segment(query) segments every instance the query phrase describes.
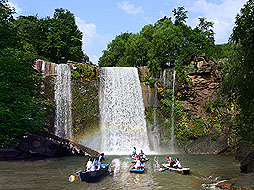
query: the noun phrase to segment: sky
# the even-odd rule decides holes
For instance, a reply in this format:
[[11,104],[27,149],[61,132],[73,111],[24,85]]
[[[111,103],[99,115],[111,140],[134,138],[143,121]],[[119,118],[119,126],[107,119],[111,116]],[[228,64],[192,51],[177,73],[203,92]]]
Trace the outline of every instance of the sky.
[[93,63],[97,64],[99,58],[103,53],[109,43],[118,35],[125,32],[134,33],[139,33],[144,26],[148,24],[153,24],[158,20],[165,16],[173,18],[172,10],[180,6],[184,6],[187,11],[188,18],[187,23],[189,26],[194,27],[198,24],[198,17],[205,17],[207,21],[211,21],[214,23],[215,41],[216,44],[226,43],[233,29],[236,15],[247,1],[248,0],[9,0],[9,4],[16,9],[15,17],[22,15],[26,16],[31,15],[36,15],[41,18],[48,16],[52,17],[56,8],[60,8],[67,9],[74,14],[78,27],[83,33],[83,49]]

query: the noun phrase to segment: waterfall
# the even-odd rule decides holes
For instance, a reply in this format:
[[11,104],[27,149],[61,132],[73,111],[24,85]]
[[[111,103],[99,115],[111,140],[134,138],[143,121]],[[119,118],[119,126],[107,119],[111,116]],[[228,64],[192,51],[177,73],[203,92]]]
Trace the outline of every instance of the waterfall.
[[63,138],[72,139],[72,125],[71,106],[72,102],[71,87],[71,73],[69,65],[65,64],[58,64],[56,67],[56,71],[57,77],[56,75],[55,94],[56,111],[55,116],[55,135],[56,135]]
[[105,152],[108,154],[130,154],[134,147],[136,147],[138,151],[141,149],[146,153],[150,152],[149,144],[147,134],[146,124],[144,110],[144,105],[142,97],[142,92],[138,75],[137,68],[125,67],[124,68],[118,67],[105,67],[100,69],[100,115],[102,138],[102,142],[101,151]]
[[172,100],[172,106],[171,113],[172,111],[171,124],[171,145],[170,149],[171,147],[171,152],[173,153],[177,152],[175,150],[175,142],[174,127],[174,112],[175,96],[175,77],[176,71],[174,68],[173,77],[173,85]]

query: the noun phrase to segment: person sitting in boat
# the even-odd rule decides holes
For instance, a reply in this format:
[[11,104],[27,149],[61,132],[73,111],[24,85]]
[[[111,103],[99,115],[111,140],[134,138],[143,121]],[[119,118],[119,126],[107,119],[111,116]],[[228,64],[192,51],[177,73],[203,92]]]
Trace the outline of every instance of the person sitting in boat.
[[91,171],[96,171],[98,166],[98,163],[95,157],[94,159],[91,166]]
[[101,169],[102,168],[103,168],[101,163],[102,162],[98,161],[97,166],[97,170]]
[[139,157],[136,153],[134,156],[135,161],[136,160],[140,159],[139,158]]
[[173,167],[173,166],[175,163],[174,159],[171,157],[169,156],[167,157],[168,161],[168,165],[171,167]]
[[175,168],[183,169],[182,168],[182,166],[180,162],[179,158],[176,158],[176,163],[172,166]]
[[87,171],[91,170],[92,162],[92,158],[89,158],[89,159],[86,165],[86,170],[89,170]]
[[139,155],[141,160],[145,160],[146,158],[146,156],[142,150],[141,151]]
[[141,163],[140,159],[137,159],[136,162],[135,166],[134,166],[136,169],[141,167]]
[[97,161],[102,163],[103,160],[105,160],[104,155],[104,153],[101,153],[98,159],[99,160]]

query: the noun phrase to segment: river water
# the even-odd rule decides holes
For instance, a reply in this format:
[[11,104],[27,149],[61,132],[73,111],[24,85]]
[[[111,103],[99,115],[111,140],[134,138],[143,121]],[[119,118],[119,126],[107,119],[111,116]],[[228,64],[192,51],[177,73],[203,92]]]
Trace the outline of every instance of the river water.
[[68,179],[71,174],[75,175],[76,171],[84,168],[87,158],[85,157],[65,157],[61,158],[35,161],[17,162],[0,162],[0,190],[10,190],[47,189],[51,190],[74,189],[143,189],[172,189],[176,190],[195,189],[216,189],[213,184],[214,184],[222,179],[236,176],[240,174],[239,163],[232,156],[214,155],[185,155],[170,155],[175,158],[179,157],[183,166],[191,169],[191,175],[182,175],[174,172],[166,171],[159,171],[160,165],[166,161],[167,155],[157,155],[147,156],[150,160],[146,162],[146,170],[144,174],[140,174],[130,173],[128,170],[131,165],[131,158],[127,156],[105,156],[106,161],[103,163],[110,163],[113,159],[116,160],[120,167],[120,172],[104,177],[100,182],[92,183],[81,182],[78,175],[73,183],[69,182]]

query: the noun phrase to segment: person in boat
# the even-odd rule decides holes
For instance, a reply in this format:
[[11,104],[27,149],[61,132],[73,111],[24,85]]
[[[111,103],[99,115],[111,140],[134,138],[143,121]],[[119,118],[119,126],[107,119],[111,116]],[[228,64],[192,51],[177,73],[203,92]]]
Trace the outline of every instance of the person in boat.
[[146,156],[143,151],[142,149],[139,155],[141,160],[146,160]]
[[139,156],[136,154],[135,153],[134,158],[136,161],[139,160]]
[[133,147],[134,149],[132,153],[132,156],[135,156],[136,152],[136,147]]
[[137,158],[134,168],[135,166],[136,169],[141,167],[141,165],[140,156],[138,160]]
[[98,163],[96,158],[95,157],[92,163],[90,171],[91,170],[92,171],[96,171],[98,166]]
[[98,162],[102,163],[103,160],[105,160],[104,155],[104,153],[101,153],[98,159]]
[[89,159],[86,165],[86,169],[87,171],[91,170],[92,162],[92,158],[89,158]]
[[183,169],[182,168],[182,164],[181,166],[180,159],[178,158],[176,158],[176,163],[172,166],[175,168]]
[[170,156],[168,156],[167,159],[168,159],[168,163],[167,163],[170,167],[174,167],[173,166],[175,163],[174,159]]
[[101,163],[98,159],[97,168],[97,170],[101,170],[99,169],[103,168]]

